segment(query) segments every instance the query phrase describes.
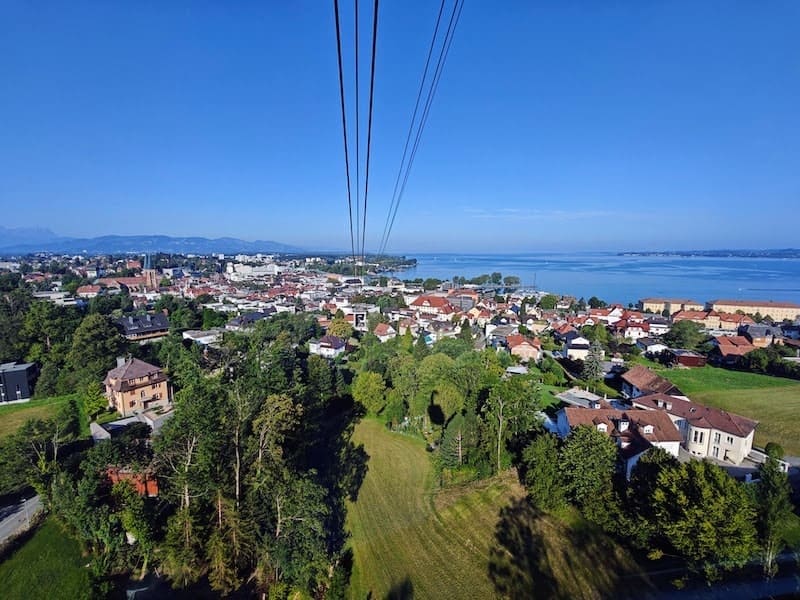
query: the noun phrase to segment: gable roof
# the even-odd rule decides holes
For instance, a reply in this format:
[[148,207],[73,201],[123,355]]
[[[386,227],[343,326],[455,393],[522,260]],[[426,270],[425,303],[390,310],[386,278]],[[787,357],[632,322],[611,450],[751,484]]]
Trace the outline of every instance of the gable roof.
[[642,365],[635,365],[621,376],[624,381],[637,388],[645,394],[652,393],[681,394],[680,389],[669,381]]
[[[659,410],[684,419],[695,427],[712,428],[741,437],[746,437],[755,430],[759,422],[754,420],[716,408],[707,406],[682,398],[660,394],[637,397],[633,402],[649,410]],[[668,402],[671,408],[666,408]]]
[[165,331],[169,329],[169,322],[167,317],[161,313],[152,314],[134,315],[118,318],[116,322],[123,330],[125,335],[140,334],[151,332]]

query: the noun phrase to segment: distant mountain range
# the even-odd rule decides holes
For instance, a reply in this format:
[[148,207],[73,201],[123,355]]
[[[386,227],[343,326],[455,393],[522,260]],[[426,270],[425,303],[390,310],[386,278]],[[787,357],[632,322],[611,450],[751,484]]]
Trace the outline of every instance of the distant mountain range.
[[175,237],[163,235],[141,235],[127,236],[113,235],[90,238],[76,238],[60,237],[48,229],[28,228],[10,228],[0,227],[0,255],[15,255],[45,252],[76,254],[86,253],[91,254],[144,253],[163,252],[177,254],[203,254],[222,253],[227,254],[248,253],[292,253],[303,252],[301,248],[272,241],[259,240],[251,242],[235,238],[226,237],[213,239],[201,237]]

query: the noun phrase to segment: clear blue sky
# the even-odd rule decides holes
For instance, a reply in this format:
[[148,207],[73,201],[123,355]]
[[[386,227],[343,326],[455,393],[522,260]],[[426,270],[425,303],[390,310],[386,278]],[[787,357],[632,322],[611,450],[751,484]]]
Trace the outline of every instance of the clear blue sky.
[[[506,251],[800,246],[800,2],[696,2],[489,2],[468,0],[388,249],[396,251]],[[6,0],[0,4],[0,206],[5,227],[41,225],[68,236],[153,233],[270,239],[311,248],[349,248],[332,1],[254,2],[106,1],[34,2]],[[431,1],[383,0],[380,18],[367,250],[374,250],[381,233],[438,4]],[[345,2],[344,19],[351,20],[352,3]]]

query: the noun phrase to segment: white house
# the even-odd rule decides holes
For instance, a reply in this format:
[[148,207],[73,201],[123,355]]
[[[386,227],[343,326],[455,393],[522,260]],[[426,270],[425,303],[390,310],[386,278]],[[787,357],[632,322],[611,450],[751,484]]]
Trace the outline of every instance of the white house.
[[333,359],[345,352],[346,341],[336,336],[330,335],[326,335],[317,340],[313,339],[309,341],[309,353],[316,354],[325,358]]
[[[585,360],[589,354],[591,346],[591,342],[586,338],[579,336],[580,337],[575,337],[565,343],[563,351],[565,356],[572,360]],[[604,358],[604,351],[600,349],[600,359]]]
[[678,457],[681,435],[667,414],[659,411],[631,410],[622,410],[611,408],[591,408],[565,407],[558,412],[556,424],[557,433],[562,438],[567,436],[574,429],[581,426],[592,427],[612,438],[617,445],[621,459],[625,464],[626,476],[630,477],[631,471],[644,452],[654,447],[661,448],[674,457]]
[[634,407],[651,411],[662,412],[668,415],[680,432],[683,446],[695,458],[712,458],[736,465],[740,464],[751,452],[754,434],[758,422],[723,410],[695,403],[685,397],[679,397],[662,394],[653,394],[635,398],[632,402]]

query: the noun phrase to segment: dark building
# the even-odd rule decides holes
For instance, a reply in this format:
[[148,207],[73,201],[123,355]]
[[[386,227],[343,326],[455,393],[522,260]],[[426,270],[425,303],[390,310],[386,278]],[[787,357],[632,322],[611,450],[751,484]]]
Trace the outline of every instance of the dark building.
[[0,364],[0,403],[12,401],[29,400],[33,394],[36,379],[38,376],[38,369],[34,363],[29,363],[19,364],[13,362],[9,363]]
[[148,314],[136,315],[122,317],[115,322],[120,327],[125,338],[130,341],[134,341],[150,339],[167,336],[169,332],[169,319],[163,314],[157,313],[152,315]]

